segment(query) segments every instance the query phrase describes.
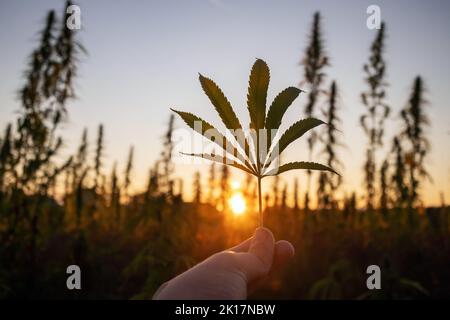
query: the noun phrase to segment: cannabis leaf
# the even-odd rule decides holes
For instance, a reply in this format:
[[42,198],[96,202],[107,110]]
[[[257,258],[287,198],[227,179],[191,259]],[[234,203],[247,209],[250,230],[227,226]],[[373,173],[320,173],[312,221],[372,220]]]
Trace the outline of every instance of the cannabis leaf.
[[[202,119],[190,113],[174,110],[184,121],[187,125],[209,140],[217,144],[223,151],[222,155],[202,153],[182,153],[185,155],[198,157],[225,164],[241,170],[255,176],[258,180],[258,189],[260,225],[263,225],[261,181],[264,177],[277,175],[287,171],[300,169],[326,171],[338,174],[335,170],[327,166],[312,162],[293,162],[269,169],[282,152],[293,142],[310,130],[325,123],[319,119],[309,118],[297,121],[283,133],[276,142],[274,138],[279,129],[285,112],[303,90],[293,87],[289,87],[278,94],[273,101],[266,116],[267,93],[270,77],[270,72],[266,63],[258,58],[251,69],[247,98],[247,103],[250,120],[250,133],[245,135],[242,125],[235,113],[231,104],[217,84],[210,79],[200,74],[199,78],[202,88],[210,100],[227,130],[234,133],[226,136],[210,124]],[[233,136],[232,141],[227,136]]]

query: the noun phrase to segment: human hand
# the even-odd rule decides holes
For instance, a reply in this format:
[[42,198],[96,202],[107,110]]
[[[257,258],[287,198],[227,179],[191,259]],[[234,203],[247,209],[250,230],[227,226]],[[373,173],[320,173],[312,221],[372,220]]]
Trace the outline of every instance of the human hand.
[[267,228],[258,228],[253,237],[232,248],[215,254],[183,273],[163,284],[154,295],[153,299],[162,300],[177,300],[184,299],[188,300],[237,299],[246,299],[248,294],[261,284],[271,275],[283,267],[294,254],[294,247],[288,241],[282,240],[275,242],[273,235]]

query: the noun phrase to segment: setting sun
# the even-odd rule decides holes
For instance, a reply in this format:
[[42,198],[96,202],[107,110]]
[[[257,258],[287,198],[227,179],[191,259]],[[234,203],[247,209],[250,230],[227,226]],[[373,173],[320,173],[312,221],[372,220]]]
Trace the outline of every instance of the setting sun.
[[240,182],[236,180],[233,180],[231,183],[231,185],[232,189],[237,190],[240,188]]
[[229,204],[233,213],[236,215],[240,215],[244,213],[246,208],[246,204],[245,199],[241,193],[235,193],[229,200]]

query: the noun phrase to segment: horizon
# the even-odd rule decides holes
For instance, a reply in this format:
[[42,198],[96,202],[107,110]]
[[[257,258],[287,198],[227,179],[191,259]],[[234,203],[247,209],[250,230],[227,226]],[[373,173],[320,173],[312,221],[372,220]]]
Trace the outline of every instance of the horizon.
[[[76,84],[77,99],[68,104],[69,119],[61,132],[65,140],[65,155],[76,152],[84,126],[88,128],[91,156],[99,123],[104,125],[106,146],[105,161],[108,175],[114,161],[118,161],[122,173],[130,145],[134,146],[133,192],[144,190],[148,177],[148,170],[158,158],[171,107],[194,113],[217,125],[220,121],[198,82],[198,72],[212,79],[221,87],[245,125],[249,122],[245,104],[248,77],[254,58],[262,58],[268,63],[271,73],[268,97],[269,104],[278,92],[289,86],[299,86],[304,73],[300,65],[314,11],[321,11],[325,47],[332,64],[327,69],[326,88],[334,78],[338,85],[342,140],[347,145],[338,152],[345,167],[342,173],[344,181],[340,194],[362,191],[362,170],[366,138],[359,124],[359,117],[365,110],[360,100],[360,93],[366,88],[362,66],[368,60],[370,44],[377,32],[366,27],[368,1],[351,1],[345,9],[330,0],[319,3],[284,1],[282,7],[269,0],[267,6],[255,7],[254,2],[216,1],[196,2],[135,2],[131,5],[117,3],[77,1],[81,9],[82,25],[79,39],[89,52],[82,59]],[[431,125],[427,132],[432,148],[426,164],[435,183],[425,182],[422,193],[425,206],[441,205],[441,191],[447,203],[450,198],[450,152],[448,147],[450,110],[446,104],[450,99],[450,93],[447,88],[450,81],[449,64],[450,47],[446,33],[450,26],[450,10],[450,3],[438,0],[441,6],[415,1],[400,1],[393,3],[379,1],[382,17],[387,26],[386,60],[388,81],[387,100],[393,112],[386,123],[385,150],[390,148],[391,138],[399,123],[398,111],[407,103],[414,77],[419,74],[424,77]],[[0,83],[0,127],[2,134],[7,123],[12,122],[20,105],[15,93],[23,82],[22,74],[26,66],[26,58],[36,44],[37,31],[43,27],[43,14],[55,7],[59,16],[63,7],[62,1],[48,1],[1,3],[0,18],[5,27],[0,29],[0,42],[9,44],[3,48],[0,70],[5,80]],[[195,171],[199,170],[205,180],[209,170],[199,165],[176,165],[175,176],[185,179],[185,186],[190,187]],[[306,96],[300,95],[285,116],[284,130],[303,113]],[[305,138],[288,149],[284,162],[294,159],[309,160]],[[292,189],[293,177],[298,177],[302,196],[306,179],[305,171],[279,177]],[[243,175],[233,171],[233,180],[243,180]],[[187,199],[192,199],[192,188],[184,192]],[[177,119],[175,128],[185,128],[184,124]],[[271,183],[265,183],[264,191],[270,188]],[[320,163],[320,156],[312,157]]]

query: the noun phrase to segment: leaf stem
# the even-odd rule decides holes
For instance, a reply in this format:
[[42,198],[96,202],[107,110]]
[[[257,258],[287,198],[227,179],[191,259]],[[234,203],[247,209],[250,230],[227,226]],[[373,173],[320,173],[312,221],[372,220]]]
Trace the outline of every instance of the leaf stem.
[[264,219],[262,208],[262,202],[261,185],[261,176],[258,176],[258,188],[259,206],[259,211],[260,223],[260,227],[263,227]]
[[260,134],[259,130],[257,130],[256,139],[257,137],[256,154],[256,158],[258,173],[257,177],[258,181],[258,203],[259,211],[260,223],[260,227],[263,227],[264,219],[262,209],[262,204],[261,183],[261,178],[262,172],[260,154],[260,142],[259,137],[260,139]]

